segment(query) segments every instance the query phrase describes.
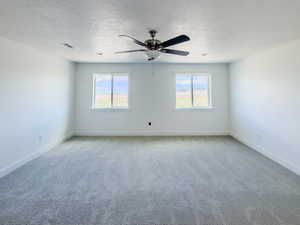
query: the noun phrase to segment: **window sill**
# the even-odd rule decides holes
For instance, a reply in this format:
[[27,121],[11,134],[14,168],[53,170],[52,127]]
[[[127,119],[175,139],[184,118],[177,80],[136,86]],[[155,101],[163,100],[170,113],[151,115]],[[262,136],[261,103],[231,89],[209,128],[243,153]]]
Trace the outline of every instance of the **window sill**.
[[185,107],[181,108],[175,108],[175,111],[190,111],[205,110],[212,110],[215,108],[211,106],[208,107],[191,107],[183,108]]
[[91,110],[100,111],[115,111],[119,112],[130,111],[130,108],[120,107],[105,108],[93,107],[92,106]]

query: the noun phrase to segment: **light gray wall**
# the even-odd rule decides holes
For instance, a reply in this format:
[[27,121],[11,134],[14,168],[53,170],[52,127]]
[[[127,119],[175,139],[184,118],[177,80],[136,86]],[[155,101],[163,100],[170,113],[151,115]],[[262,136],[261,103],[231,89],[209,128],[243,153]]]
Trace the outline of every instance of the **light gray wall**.
[[0,140],[0,176],[5,174],[46,150],[62,140],[73,130],[73,106],[74,64],[57,57],[50,56],[15,42],[0,38]]
[[[77,63],[76,68],[76,133],[82,135],[144,135],[173,134],[223,134],[228,132],[228,68],[227,64],[154,64],[153,68],[150,64],[99,64]],[[92,74],[103,72],[128,72],[130,77],[130,109],[127,111],[95,110],[91,109],[92,99]],[[212,76],[212,93],[213,109],[207,110],[175,110],[175,72],[209,72]],[[148,121],[152,121],[152,127],[147,126]]]
[[263,53],[252,56],[244,60],[231,64],[230,69],[230,85],[231,119],[232,133],[241,140],[278,162],[300,174],[300,88],[300,40],[292,43],[272,49]]

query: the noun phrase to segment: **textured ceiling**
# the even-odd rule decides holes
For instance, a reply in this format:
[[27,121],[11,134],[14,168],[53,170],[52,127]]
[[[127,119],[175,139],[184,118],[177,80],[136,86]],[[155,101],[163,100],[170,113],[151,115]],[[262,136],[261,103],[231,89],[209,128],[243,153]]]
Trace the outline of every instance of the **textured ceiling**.
[[[187,57],[167,55],[162,55],[158,61],[165,62],[229,62],[243,57],[258,51],[270,48],[279,44],[300,38],[300,0],[294,0],[189,0],[58,0],[0,0],[0,36],[15,40],[42,50],[60,55],[74,61],[95,62],[142,62],[146,61],[145,53],[137,53],[118,55],[114,54],[115,51],[140,48],[127,39],[118,37],[119,34],[129,34],[142,41],[149,38],[147,31],[153,27],[159,31],[157,38],[163,41],[180,34],[186,34],[191,37],[191,41],[175,46],[174,49],[188,50],[191,54]],[[65,41],[76,47],[72,50],[62,46]],[[103,56],[98,56],[95,52],[103,52]],[[204,57],[202,53],[209,53]]]

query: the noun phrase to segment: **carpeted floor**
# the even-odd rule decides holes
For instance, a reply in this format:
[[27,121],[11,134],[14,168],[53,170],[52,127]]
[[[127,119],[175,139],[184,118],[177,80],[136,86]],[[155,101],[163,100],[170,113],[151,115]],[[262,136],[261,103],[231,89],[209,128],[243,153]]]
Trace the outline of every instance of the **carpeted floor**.
[[294,225],[300,224],[300,178],[282,167],[243,145],[230,137],[108,137],[98,138],[76,137],[59,146],[41,157],[31,162],[0,180],[0,224],[61,224],[65,225],[112,224],[168,224],[177,225],[182,224],[225,225],[285,225],[289,224]]

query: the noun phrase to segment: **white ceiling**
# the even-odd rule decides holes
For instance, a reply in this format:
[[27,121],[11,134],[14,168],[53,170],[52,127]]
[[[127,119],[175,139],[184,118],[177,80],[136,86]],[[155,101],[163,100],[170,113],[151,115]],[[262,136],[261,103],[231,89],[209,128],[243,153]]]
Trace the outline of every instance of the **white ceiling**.
[[[146,56],[142,53],[135,53],[119,55],[113,53],[117,51],[141,48],[125,38],[119,38],[118,34],[128,34],[142,41],[149,38],[147,31],[153,27],[159,31],[157,38],[162,41],[181,34],[186,34],[190,37],[191,41],[175,46],[174,49],[188,50],[191,54],[185,57],[164,54],[158,61],[165,62],[180,62],[184,63],[203,62],[228,62],[244,57],[257,51],[264,50],[285,42],[300,38],[300,0],[294,0],[157,0],[26,0],[0,0],[0,36],[15,40],[42,50],[60,55],[74,61],[93,62],[146,62]],[[68,49],[62,46],[62,42],[67,42],[74,46],[74,49]],[[95,52],[103,52],[103,56],[98,56]],[[206,57],[202,56],[203,53],[209,53]]]

